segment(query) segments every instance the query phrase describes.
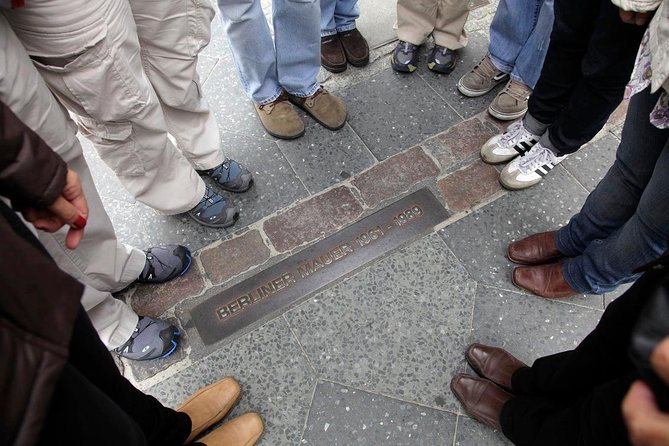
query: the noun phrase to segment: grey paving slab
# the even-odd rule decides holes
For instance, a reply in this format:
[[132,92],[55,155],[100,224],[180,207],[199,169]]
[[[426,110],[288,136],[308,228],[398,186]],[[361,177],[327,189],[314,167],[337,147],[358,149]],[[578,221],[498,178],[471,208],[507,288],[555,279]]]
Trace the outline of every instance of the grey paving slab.
[[608,132],[604,137],[588,145],[577,152],[569,156],[566,160],[561,163],[579,182],[589,190],[593,190],[609,169],[614,162],[619,140]]
[[349,115],[348,121],[352,128],[362,139],[378,160],[384,159],[416,144],[462,120],[455,111],[440,97],[434,92],[420,76],[398,74],[389,68],[365,81],[339,92],[346,103]]
[[167,406],[176,407],[193,392],[226,376],[233,376],[242,384],[242,397],[227,419],[251,411],[259,412],[265,421],[266,431],[258,445],[295,445],[299,443],[315,385],[315,379],[311,370],[283,319],[277,319],[228,345],[201,361],[184,370],[167,380],[148,389],[147,393],[153,395]]
[[324,378],[364,390],[378,393],[427,406],[454,410],[458,406],[449,389],[450,377],[458,371],[471,323],[472,300],[475,286],[461,265],[436,235],[430,235],[397,252],[344,282],[331,288],[285,314],[299,341],[316,369]]
[[208,78],[220,58],[216,57],[204,56],[199,56],[198,59],[197,71],[199,75],[201,83],[204,83]]
[[[515,288],[510,279],[512,269],[516,266],[506,258],[506,250],[509,243],[535,233],[557,229],[567,223],[570,217],[579,210],[587,195],[586,190],[563,169],[557,168],[541,183],[529,189],[509,193],[503,197],[442,230],[440,234],[473,277],[481,283],[494,285],[505,289],[514,290]],[[602,296],[583,296],[568,299],[570,302],[602,309]]]
[[454,446],[493,446],[497,445],[502,446],[513,445],[500,431],[494,430],[466,416],[459,416],[458,420],[456,436]]
[[459,50],[459,61],[453,72],[446,76],[433,73],[425,67],[427,47],[422,53],[419,71],[419,75],[465,119],[473,116],[487,109],[497,93],[503,88],[503,84],[498,86],[487,94],[476,98],[470,98],[463,95],[457,90],[457,81],[474,67],[487,53],[488,43],[487,34],[483,32],[470,33],[468,45],[463,49]]
[[627,291],[634,283],[628,283],[619,286],[616,290],[604,294],[604,304],[606,308],[613,300],[619,297]]
[[349,126],[345,125],[340,131],[333,132],[320,126],[309,128],[304,137],[290,141],[278,141],[277,143],[282,152],[309,191],[313,194],[321,191],[366,169],[377,161],[362,141]]
[[308,192],[284,156],[275,142],[231,133],[221,134],[223,148],[226,155],[245,164],[254,175],[254,185],[249,191],[242,194],[226,194],[234,199],[240,209],[240,219],[231,230],[236,231],[276,211],[285,207],[299,199],[307,196]]
[[473,325],[470,341],[504,348],[525,363],[530,364],[539,357],[575,348],[595,326],[601,317],[602,311],[565,304],[560,302],[479,285],[477,289],[473,320]]
[[376,48],[397,38],[394,27],[396,20],[396,2],[390,2],[386,0],[361,0],[358,2],[360,9],[360,16],[356,23],[358,28],[368,41],[370,48]]
[[328,382],[318,382],[304,435],[301,444],[322,446],[379,445],[405,446],[412,445],[452,445],[455,430],[456,414],[432,409],[381,396]]

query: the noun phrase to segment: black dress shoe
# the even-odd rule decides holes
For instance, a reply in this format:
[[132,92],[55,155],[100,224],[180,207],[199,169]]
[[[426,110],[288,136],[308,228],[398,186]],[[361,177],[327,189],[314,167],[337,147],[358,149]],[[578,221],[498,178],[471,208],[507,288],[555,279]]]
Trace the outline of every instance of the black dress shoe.
[[478,375],[491,381],[508,391],[512,392],[512,375],[519,369],[528,366],[503,349],[475,343],[470,346],[465,353],[466,359],[470,366],[475,370]]
[[513,396],[488,380],[474,377],[464,374],[458,374],[451,380],[451,388],[454,394],[461,403],[468,414],[478,421],[497,430],[501,430],[500,418],[503,407]]

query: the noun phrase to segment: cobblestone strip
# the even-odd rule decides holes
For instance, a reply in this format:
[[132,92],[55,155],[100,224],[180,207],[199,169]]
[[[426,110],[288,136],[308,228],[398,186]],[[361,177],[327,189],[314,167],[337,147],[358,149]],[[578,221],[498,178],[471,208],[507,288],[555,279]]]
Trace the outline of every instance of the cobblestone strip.
[[478,160],[463,168],[440,179],[437,184],[441,196],[449,209],[455,213],[462,212],[468,210],[475,205],[497,193],[504,191],[498,182],[499,172],[493,167]]

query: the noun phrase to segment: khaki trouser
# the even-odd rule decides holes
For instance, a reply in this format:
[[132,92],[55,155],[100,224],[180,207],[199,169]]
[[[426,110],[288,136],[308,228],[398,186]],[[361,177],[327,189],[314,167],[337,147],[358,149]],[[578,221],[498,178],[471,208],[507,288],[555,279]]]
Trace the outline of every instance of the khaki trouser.
[[77,249],[69,251],[64,244],[66,228],[54,234],[38,231],[37,235],[61,269],[87,285],[81,302],[107,348],[116,348],[129,339],[136,326],[138,317],[123,301],[113,298],[109,291],[118,290],[135,280],[141,272],[145,263],[145,255],[142,251],[126,246],[119,242],[97,192],[76,135],[76,127],[56,100],[31,62],[29,57],[4,18],[0,14],[0,99],[11,108],[13,112],[67,162],[69,168],[78,173],[88,202],[89,215],[84,237]]
[[[217,125],[202,95],[196,69],[198,52],[209,42],[210,24],[215,12],[207,0],[32,0],[24,7],[5,12],[12,26],[54,94],[71,111],[80,131],[93,142],[101,157],[117,175],[125,188],[138,200],[166,214],[178,214],[192,209],[204,195],[205,184],[195,170],[215,167],[223,161]],[[168,140],[168,131],[175,137],[179,150]]]
[[467,43],[467,36],[464,28],[469,12],[470,0],[397,0],[397,34],[399,39],[416,45],[422,45],[431,34],[436,44],[454,50],[464,47]]

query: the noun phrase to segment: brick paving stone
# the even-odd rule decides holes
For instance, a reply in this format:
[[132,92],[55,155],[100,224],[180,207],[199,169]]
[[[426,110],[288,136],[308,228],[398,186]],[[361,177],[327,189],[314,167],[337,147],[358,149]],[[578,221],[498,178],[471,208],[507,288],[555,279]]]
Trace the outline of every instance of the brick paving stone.
[[401,193],[408,190],[414,185],[437,175],[440,169],[421,147],[414,148],[385,160],[359,175],[351,183],[361,192],[364,202],[371,207],[375,207],[381,202],[390,198],[396,197]]
[[490,122],[485,122],[477,117],[465,121],[454,126],[437,136],[436,139],[439,143],[440,149],[432,152],[444,169],[451,165],[463,160],[474,154],[478,154],[483,144],[490,138],[499,133],[499,129]]
[[270,256],[270,250],[264,243],[259,230],[252,230],[239,237],[226,241],[212,248],[201,251],[200,255],[200,259],[207,275],[213,284],[219,284],[224,282],[235,276],[240,274],[257,265],[264,263]]
[[306,201],[295,206],[287,211],[264,222],[263,229],[276,249],[280,252],[285,252],[324,236],[330,235],[343,226],[356,220],[363,212],[362,206],[356,199],[348,187],[338,187],[323,194],[313,197]]
[[478,160],[462,169],[457,171],[438,181],[438,188],[449,209],[455,212],[463,211],[486,198],[502,190],[498,180],[499,172],[493,167]]
[[199,295],[204,290],[205,286],[204,279],[196,265],[194,263],[187,273],[180,277],[166,283],[154,285],[146,284],[139,285],[131,300],[131,306],[138,314],[156,317],[161,315],[170,308],[186,298]]

